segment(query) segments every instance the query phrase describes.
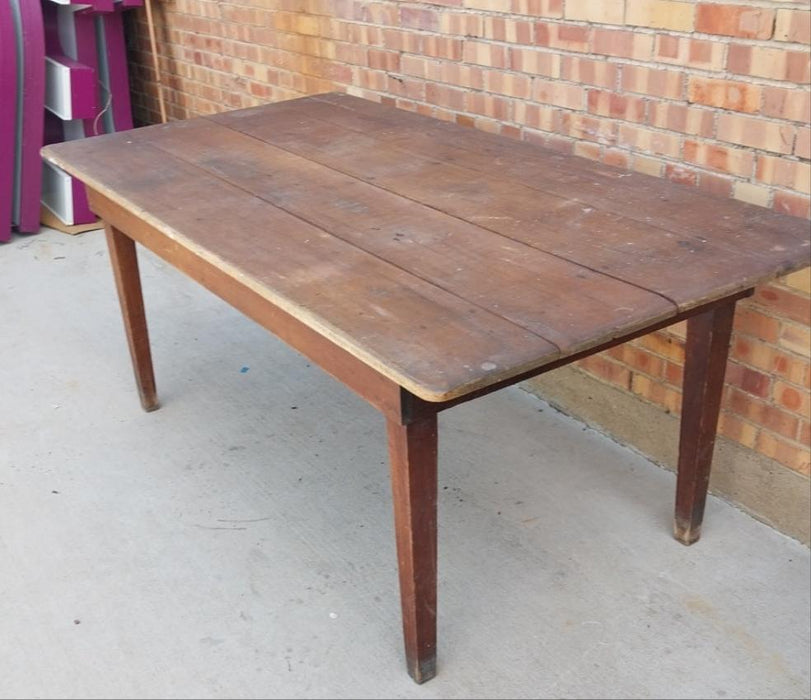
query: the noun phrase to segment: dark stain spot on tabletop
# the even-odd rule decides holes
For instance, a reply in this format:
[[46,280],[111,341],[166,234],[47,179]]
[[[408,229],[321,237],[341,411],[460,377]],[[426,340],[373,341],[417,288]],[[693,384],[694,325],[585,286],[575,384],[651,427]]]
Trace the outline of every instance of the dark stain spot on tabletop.
[[74,619],[73,621],[74,625],[78,625],[81,624],[81,620],[77,619]]

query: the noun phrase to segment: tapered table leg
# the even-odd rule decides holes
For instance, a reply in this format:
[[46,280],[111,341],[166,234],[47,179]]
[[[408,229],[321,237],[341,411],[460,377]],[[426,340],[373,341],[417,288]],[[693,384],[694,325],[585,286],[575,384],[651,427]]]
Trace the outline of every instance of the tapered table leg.
[[735,306],[735,301],[731,301],[688,319],[677,481],[674,529],[675,538],[687,546],[696,542],[700,537],[720,408]]
[[404,636],[408,672],[417,683],[423,683],[436,675],[437,556],[437,419],[435,414],[408,425],[402,425],[388,419],[388,439],[390,458]]
[[155,411],[159,406],[157,396],[144,308],[137,256],[134,241],[110,225],[105,225],[108,246],[130,352],[137,386],[144,411]]

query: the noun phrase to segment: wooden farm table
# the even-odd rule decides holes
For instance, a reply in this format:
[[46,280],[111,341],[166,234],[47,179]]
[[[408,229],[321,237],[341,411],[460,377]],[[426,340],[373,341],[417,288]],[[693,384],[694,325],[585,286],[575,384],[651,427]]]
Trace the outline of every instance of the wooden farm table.
[[47,147],[44,156],[86,183],[92,208],[104,221],[141,401],[147,411],[158,408],[134,242],[141,243],[287,342],[381,410],[387,422],[407,669],[418,683],[433,677],[436,657],[437,413],[442,410],[687,318],[687,345],[675,519],[676,538],[687,545],[699,538],[735,304],[758,284],[809,264],[809,223],[658,179],[617,169],[340,94],[328,94]]

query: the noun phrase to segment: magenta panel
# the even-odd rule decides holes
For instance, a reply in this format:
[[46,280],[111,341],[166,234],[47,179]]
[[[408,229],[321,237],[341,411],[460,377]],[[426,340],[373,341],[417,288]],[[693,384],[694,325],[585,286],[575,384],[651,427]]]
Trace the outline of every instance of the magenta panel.
[[121,7],[117,7],[115,12],[104,15],[103,22],[106,48],[109,83],[108,87],[112,96],[111,107],[115,132],[133,128],[126,50],[123,21],[123,11]]
[[14,185],[14,172],[16,129],[17,77],[16,33],[10,5],[4,0],[0,2],[0,241],[6,241],[10,239]]
[[22,144],[20,174],[20,192],[18,229],[22,232],[37,232],[40,227],[40,200],[42,169],[40,150],[42,146],[44,122],[45,72],[45,45],[43,20],[40,2],[21,0],[19,3],[22,33],[24,62],[23,69],[23,101]]

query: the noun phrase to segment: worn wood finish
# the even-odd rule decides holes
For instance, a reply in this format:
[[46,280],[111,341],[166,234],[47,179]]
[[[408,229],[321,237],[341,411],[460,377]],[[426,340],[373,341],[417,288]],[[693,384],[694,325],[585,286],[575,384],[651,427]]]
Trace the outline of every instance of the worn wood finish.
[[141,404],[145,411],[153,411],[159,407],[157,396],[137,258],[134,242],[120,231],[107,223],[105,229],[110,256],[130,353]]
[[693,544],[700,536],[721,402],[723,385],[733,321],[735,305],[734,300],[694,316],[687,321],[687,334],[682,406],[674,528],[675,537],[685,545]]
[[[592,344],[595,338],[632,331],[641,316],[650,320],[672,316],[675,304],[658,295],[507,238],[389,192],[270,145],[257,144],[256,139],[201,119],[183,129],[132,135],[134,139],[145,138],[151,144],[351,244],[461,298],[467,299],[515,324],[554,343],[565,355]],[[568,293],[574,284],[581,290],[577,296]],[[224,151],[230,156],[226,159],[217,156]]]
[[388,444],[389,448],[404,637],[408,672],[417,683],[422,683],[435,676],[436,670],[437,562],[437,419],[435,414],[404,426],[388,420]]
[[[515,324],[477,303],[436,287],[418,275],[409,274],[394,263],[368,253],[200,169],[152,148],[129,139],[124,155],[113,149],[84,149],[70,142],[46,149],[74,153],[74,157],[58,159],[65,167],[97,172],[96,176],[82,175],[91,188],[161,231],[160,245],[187,249],[249,288],[411,392],[430,400],[441,400],[527,369],[561,354],[552,342]],[[118,133],[97,140],[119,141]]]
[[387,420],[407,667],[417,683],[432,677],[436,671],[437,412],[683,319],[689,321],[675,535],[686,543],[699,537],[734,306],[755,285],[808,264],[808,224],[734,202],[711,199],[700,192],[344,96],[326,95],[47,147],[44,156],[88,184],[91,206],[106,222],[137,375],[147,407],[155,401],[133,241],[139,242],[248,315],[358,393],[382,412]]
[[[620,186],[613,182],[596,184],[602,197],[592,203],[594,184],[561,173],[547,162],[542,167],[528,167],[528,159],[508,158],[509,152],[517,146],[532,154],[525,144],[502,145],[503,154],[491,153],[489,158],[460,148],[451,150],[446,142],[434,136],[408,131],[396,145],[373,129],[358,131],[365,123],[345,126],[355,114],[324,103],[304,115],[290,107],[271,122],[250,110],[212,116],[212,120],[362,181],[421,203],[520,243],[661,295],[684,310],[725,293],[732,293],[757,283],[764,265],[783,272],[791,269],[798,247],[808,253],[807,235],[796,222],[763,248],[763,232],[754,231],[761,245],[750,246],[752,237],[738,231],[707,237],[697,228],[689,234],[667,230],[656,216],[639,221],[604,205]],[[655,210],[655,204],[643,206],[638,194],[632,203],[644,211]],[[563,178],[565,187],[554,180]],[[400,116],[402,110],[389,110]]]
[[[767,261],[776,256],[780,263],[780,249],[761,248],[765,234],[776,245],[789,249],[799,241],[807,240],[807,230],[802,221],[788,219],[763,208],[729,199],[723,199],[692,187],[681,186],[666,179],[652,177],[497,136],[483,131],[466,129],[412,112],[386,107],[342,93],[332,93],[306,99],[328,104],[328,122],[372,135],[407,151],[447,161],[475,171],[490,173],[497,169],[499,175],[534,189],[589,204],[603,210],[646,224],[651,224],[673,233],[690,237],[720,231],[739,247],[748,243],[755,244],[747,253]],[[308,107],[308,118],[318,117],[319,111]],[[705,217],[707,211],[714,212],[714,217]]]
[[[327,372],[341,381],[379,410],[391,421],[408,423],[417,412],[411,411],[406,415],[401,410],[402,405],[408,407],[403,398],[403,392],[399,386],[281,309],[269,304],[266,299],[248,287],[235,282],[234,278],[216,265],[190,250],[176,245],[160,231],[102,195],[92,191],[88,194],[93,207],[105,221],[113,222],[115,228],[126,230],[131,237],[251,318],[306,356]],[[129,249],[131,242],[123,244]]]

